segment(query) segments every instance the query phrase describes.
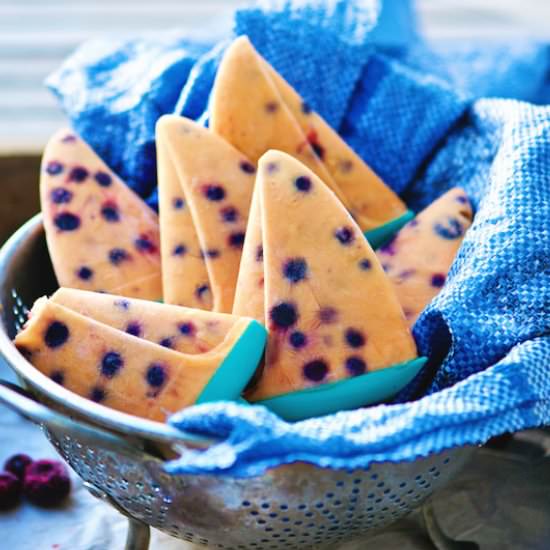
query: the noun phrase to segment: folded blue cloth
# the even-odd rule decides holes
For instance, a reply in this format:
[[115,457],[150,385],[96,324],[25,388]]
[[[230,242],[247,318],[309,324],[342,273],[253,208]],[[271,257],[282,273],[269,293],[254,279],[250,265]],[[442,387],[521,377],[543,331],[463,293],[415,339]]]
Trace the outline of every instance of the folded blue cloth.
[[[248,34],[257,48],[340,133],[361,156],[416,210],[457,184],[466,189],[476,209],[475,220],[452,267],[446,285],[417,321],[414,331],[421,353],[430,357],[427,366],[393,404],[352,411],[294,424],[286,423],[260,407],[246,407],[226,402],[192,407],[173,416],[169,422],[183,429],[220,438],[220,443],[204,451],[189,451],[167,466],[170,472],[259,475],[267,468],[301,459],[323,466],[343,468],[367,467],[371,462],[408,460],[454,446],[479,443],[504,432],[550,423],[550,194],[548,160],[550,153],[550,108],[533,104],[548,101],[548,47],[528,41],[510,47],[503,45],[428,44],[415,32],[410,3],[384,2],[381,14],[376,10],[377,2],[335,0],[328,2],[274,2],[236,12],[234,34]],[[208,123],[208,97],[219,61],[228,42],[201,46],[176,35],[167,38],[86,44],[49,79],[77,131],[151,204],[155,204],[154,122],[161,113],[176,112]]]

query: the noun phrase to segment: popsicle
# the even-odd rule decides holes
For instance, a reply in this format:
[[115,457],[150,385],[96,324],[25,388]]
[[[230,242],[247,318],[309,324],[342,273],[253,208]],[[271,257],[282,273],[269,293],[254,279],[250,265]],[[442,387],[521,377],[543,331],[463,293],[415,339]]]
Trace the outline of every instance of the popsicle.
[[460,188],[453,188],[432,203],[396,234],[395,238],[377,251],[377,256],[394,286],[399,300],[404,310],[409,325],[413,325],[424,308],[440,291],[446,280],[447,275],[467,230],[472,222],[472,209],[466,193]]
[[71,131],[66,129],[58,132],[50,139],[45,149],[41,165],[40,194],[45,231],[52,264],[60,286],[119,293],[146,299],[162,299],[162,287],[160,266],[158,218],[154,212],[104,164],[88,145]]
[[179,186],[191,214],[207,269],[213,301],[212,310],[222,312],[230,312],[232,308],[241,254],[255,178],[255,166],[241,153],[223,139],[209,130],[186,118],[166,114],[157,122],[157,140],[166,150],[161,162],[170,162],[178,178]]

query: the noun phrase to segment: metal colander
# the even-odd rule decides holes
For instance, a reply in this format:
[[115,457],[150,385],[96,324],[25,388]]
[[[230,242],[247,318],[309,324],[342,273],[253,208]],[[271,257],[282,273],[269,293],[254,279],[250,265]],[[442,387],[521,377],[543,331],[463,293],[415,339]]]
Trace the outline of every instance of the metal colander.
[[419,506],[436,490],[453,477],[471,453],[471,448],[458,448],[411,462],[374,464],[366,470],[332,470],[301,463],[273,468],[263,476],[247,479],[213,476],[169,475],[162,469],[164,461],[189,449],[212,444],[160,423],[144,420],[108,409],[73,394],[45,377],[24,359],[10,341],[25,320],[27,309],[37,297],[55,291],[56,285],[45,243],[41,219],[37,216],[24,225],[4,246],[0,253],[0,298],[3,311],[0,350],[33,398],[6,383],[0,384],[0,399],[28,418],[42,425],[49,439],[94,495],[106,500],[130,519],[127,549],[147,549],[149,542],[149,525],[183,540],[222,549],[333,548],[340,542],[364,536],[393,522]]

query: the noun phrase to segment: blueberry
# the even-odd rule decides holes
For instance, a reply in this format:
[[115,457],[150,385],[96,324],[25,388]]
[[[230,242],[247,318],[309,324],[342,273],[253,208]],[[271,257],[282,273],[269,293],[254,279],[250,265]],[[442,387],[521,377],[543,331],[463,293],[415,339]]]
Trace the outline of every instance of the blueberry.
[[379,248],[380,251],[387,255],[391,256],[395,255],[396,251],[396,241],[395,237],[388,242]]
[[109,251],[108,256],[111,263],[117,266],[121,264],[122,262],[130,260],[130,256],[127,251],[121,248],[114,248]]
[[38,460],[29,465],[26,469],[23,490],[26,497],[34,504],[47,507],[58,505],[64,501],[70,493],[71,487],[70,477],[67,469],[64,464],[58,461],[50,460]]
[[445,283],[446,278],[445,274],[437,273],[432,275],[431,281],[431,285],[437,288],[439,288],[443,287]]
[[295,186],[298,190],[303,192],[307,192],[311,189],[312,183],[310,178],[306,176],[300,176],[296,178],[294,182]]
[[187,249],[186,249],[185,245],[181,244],[175,246],[172,252],[173,255],[178,256],[182,256],[186,253]]
[[83,167],[78,166],[72,168],[68,176],[68,180],[77,183],[82,183],[87,178],[89,174],[87,169]]
[[283,273],[285,277],[293,283],[296,283],[306,278],[307,276],[307,264],[304,258],[294,258],[286,262],[283,267]]
[[120,216],[118,208],[115,203],[110,202],[104,204],[101,209],[101,215],[106,221],[111,223],[120,221]]
[[168,337],[161,339],[159,343],[162,346],[167,348],[171,348],[173,347],[173,343],[172,338]]
[[465,204],[469,204],[469,201],[467,197],[463,196],[459,196],[455,199],[460,203]]
[[222,186],[218,185],[211,184],[204,187],[203,192],[206,197],[207,198],[212,201],[222,201],[225,197],[225,191]]
[[118,352],[112,351],[108,351],[103,357],[101,364],[101,374],[108,378],[113,378],[123,366],[124,362],[121,356]]
[[4,464],[4,470],[14,475],[21,481],[23,481],[26,468],[34,462],[31,457],[25,454],[16,454],[9,458]]
[[275,101],[271,101],[265,104],[265,110],[269,113],[273,113],[277,111],[279,107],[278,103]]
[[358,348],[364,346],[366,340],[362,332],[356,329],[352,328],[348,328],[345,332],[345,339],[348,345],[353,348]]
[[46,165],[45,170],[49,175],[56,175],[60,174],[63,170],[63,166],[60,162],[56,161],[51,161]]
[[205,250],[204,256],[205,256],[208,258],[214,259],[219,257],[220,255],[220,251],[216,249]]
[[335,322],[338,314],[336,309],[332,307],[324,307],[319,310],[318,315],[320,321],[324,324],[330,324]]
[[249,174],[254,174],[256,170],[254,165],[246,160],[242,160],[239,165],[241,170],[246,173]]
[[365,258],[365,259],[360,260],[359,264],[359,268],[362,270],[369,270],[372,266],[371,262],[370,260]]
[[259,245],[256,250],[256,261],[260,262],[263,261],[263,246],[261,245]]
[[61,187],[57,187],[52,190],[50,194],[51,200],[56,204],[64,204],[68,203],[72,200],[73,194],[72,192],[68,190]]
[[57,370],[52,372],[50,376],[51,380],[60,385],[64,385],[65,378],[65,374],[61,371]]
[[180,333],[187,336],[191,336],[193,335],[195,331],[195,327],[193,323],[189,322],[179,323],[178,328]]
[[182,209],[184,208],[185,204],[185,202],[183,198],[179,197],[175,197],[172,202],[173,208],[177,210]]
[[304,101],[303,100],[301,107],[302,112],[305,114],[310,114],[312,111],[311,107]]
[[357,376],[365,373],[367,369],[365,361],[361,357],[351,356],[346,359],[345,365],[347,370],[351,376]]
[[98,171],[94,176],[95,181],[101,186],[103,187],[107,187],[111,185],[112,181],[112,177],[107,173],[102,171]]
[[64,231],[72,231],[78,229],[80,225],[80,218],[76,215],[69,212],[64,212],[57,215],[54,219],[54,223],[59,230]]
[[148,367],[146,374],[146,379],[148,384],[154,388],[159,388],[163,386],[166,380],[166,374],[165,369],[161,364],[154,363]]
[[342,245],[349,245],[354,239],[354,234],[352,229],[346,226],[339,228],[334,232],[334,235]]
[[145,235],[140,235],[134,242],[135,246],[139,252],[147,252],[151,253],[155,252],[157,248],[155,244],[151,241],[149,237]]
[[127,324],[126,329],[126,333],[127,333],[133,336],[140,337],[142,331],[140,323],[136,321],[132,321]]
[[90,399],[95,402],[98,403],[102,402],[105,398],[106,397],[106,393],[104,389],[100,387],[94,386],[96,387],[93,387],[90,393]]
[[295,307],[292,303],[282,302],[272,308],[270,312],[270,318],[272,322],[276,327],[281,328],[287,328],[295,324],[298,318],[298,314]]
[[84,280],[88,280],[92,278],[93,276],[93,270],[90,268],[86,266],[81,266],[77,271],[77,275],[80,279]]
[[195,292],[197,297],[200,299],[202,299],[202,295],[209,290],[209,285],[205,284],[198,286]]
[[462,226],[460,222],[455,218],[450,217],[447,221],[447,225],[442,224],[438,223],[434,224],[434,231],[436,234],[444,239],[451,240],[459,238],[463,235],[464,231]]
[[290,343],[294,348],[299,349],[307,345],[307,337],[303,332],[299,331],[295,331],[290,334],[289,339]]
[[234,222],[236,221],[238,217],[238,213],[237,209],[231,206],[229,206],[224,208],[220,211],[222,220],[225,222],[230,222],[228,223]]
[[123,299],[118,299],[114,301],[114,306],[127,311],[129,309],[130,305],[130,304],[129,300],[122,298]]
[[44,339],[46,346],[53,349],[62,346],[68,340],[69,336],[69,330],[66,324],[59,321],[52,321],[49,325],[45,332]]
[[230,235],[228,239],[229,245],[233,247],[240,248],[242,247],[245,239],[245,233],[243,232],[237,232],[230,234]]
[[326,376],[329,369],[327,364],[324,360],[320,359],[316,359],[306,363],[303,367],[303,371],[304,377],[311,381],[318,382],[322,381]]

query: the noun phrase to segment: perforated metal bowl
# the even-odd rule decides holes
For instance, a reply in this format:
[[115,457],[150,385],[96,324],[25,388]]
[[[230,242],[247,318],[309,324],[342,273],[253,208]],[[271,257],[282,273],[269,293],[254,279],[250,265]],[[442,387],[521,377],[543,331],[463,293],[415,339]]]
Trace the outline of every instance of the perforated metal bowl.
[[459,448],[411,462],[374,464],[369,469],[348,471],[325,469],[302,463],[274,468],[262,476],[249,479],[210,476],[168,475],[163,470],[164,461],[191,448],[212,443],[178,431],[164,424],[144,420],[108,409],[75,395],[48,379],[30,365],[13,346],[11,340],[25,319],[26,309],[37,297],[53,291],[56,285],[45,243],[41,220],[38,215],[20,229],[0,250],[0,298],[3,312],[0,334],[0,352],[17,374],[23,386],[33,394],[34,400],[5,384],[0,385],[0,399],[28,418],[42,425],[47,436],[61,455],[84,481],[92,493],[106,500],[131,520],[127,548],[147,549],[150,525],[180,539],[224,549],[334,548],[337,543],[363,536],[391,523],[422,504],[432,493],[453,477],[470,455],[471,449]]

